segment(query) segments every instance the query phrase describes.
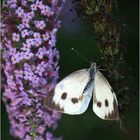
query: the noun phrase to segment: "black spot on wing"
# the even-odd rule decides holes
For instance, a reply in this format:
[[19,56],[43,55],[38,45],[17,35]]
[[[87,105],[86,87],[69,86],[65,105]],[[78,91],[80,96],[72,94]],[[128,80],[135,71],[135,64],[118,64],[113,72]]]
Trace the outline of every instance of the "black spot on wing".
[[78,103],[78,98],[72,98],[71,100],[73,104]]
[[61,99],[65,100],[67,96],[67,94],[68,93],[64,92],[61,97]]
[[115,99],[114,98],[113,105],[113,110],[106,115],[105,114],[105,119],[111,119],[109,120],[113,119],[111,120],[115,119],[118,119],[119,117],[119,112],[117,103]]
[[108,107],[109,105],[109,103],[107,99],[105,99],[105,106]]
[[102,106],[102,103],[99,101],[98,100],[97,105],[99,108]]

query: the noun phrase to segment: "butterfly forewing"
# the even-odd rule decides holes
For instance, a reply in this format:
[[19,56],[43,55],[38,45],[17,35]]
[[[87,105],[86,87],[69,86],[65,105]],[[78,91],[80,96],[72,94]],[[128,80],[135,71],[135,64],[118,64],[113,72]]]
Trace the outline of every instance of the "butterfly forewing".
[[[78,71],[77,71],[69,75],[57,84],[53,92],[51,93],[50,93],[47,99],[45,104],[50,108],[54,109],[61,112],[73,115],[80,114],[84,112],[87,108],[91,98],[92,94],[93,87],[91,84],[91,86],[87,86],[88,83],[90,80],[89,69],[83,69]],[[88,89],[84,91],[84,90],[86,86],[88,87]]]
[[97,116],[103,119],[108,120],[115,120],[119,118],[118,108],[118,104],[117,99],[114,92],[111,87],[110,85],[102,74],[98,71],[97,70],[95,77],[95,82],[94,80],[95,84],[94,82],[95,85],[93,93],[93,110]]

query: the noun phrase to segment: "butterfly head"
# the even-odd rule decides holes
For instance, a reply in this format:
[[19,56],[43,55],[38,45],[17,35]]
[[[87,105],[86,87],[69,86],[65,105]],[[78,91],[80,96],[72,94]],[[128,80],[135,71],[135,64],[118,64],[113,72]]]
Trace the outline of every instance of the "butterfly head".
[[92,64],[91,62],[90,69],[96,69],[96,63],[94,61]]

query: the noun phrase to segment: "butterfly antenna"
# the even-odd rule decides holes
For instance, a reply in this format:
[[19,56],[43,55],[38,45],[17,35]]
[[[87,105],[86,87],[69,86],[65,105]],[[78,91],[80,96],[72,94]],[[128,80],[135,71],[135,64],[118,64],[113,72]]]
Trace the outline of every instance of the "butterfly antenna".
[[86,61],[91,64],[91,63],[87,58],[82,55],[76,50],[73,48],[70,49],[72,50],[82,58]]

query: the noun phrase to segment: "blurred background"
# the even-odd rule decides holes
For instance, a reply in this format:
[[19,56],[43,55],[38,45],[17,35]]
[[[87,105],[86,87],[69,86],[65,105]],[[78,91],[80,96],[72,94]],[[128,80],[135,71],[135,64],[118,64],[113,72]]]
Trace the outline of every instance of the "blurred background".
[[[89,140],[87,139],[94,140],[103,140],[101,139],[110,140],[138,140],[139,136],[139,102],[138,79],[138,67],[139,55],[138,32],[138,27],[139,23],[138,12],[138,0],[133,1],[129,0],[118,0],[119,13],[121,17],[125,17],[125,22],[127,25],[127,33],[125,37],[126,42],[128,51],[128,64],[132,69],[132,75],[134,79],[135,84],[135,88],[137,92],[135,97],[131,99],[130,105],[131,107],[127,114],[127,118],[128,132],[123,132],[120,128],[119,123],[115,123],[108,121],[104,121],[97,117],[92,110],[92,100],[88,109],[85,113],[81,115],[73,116],[62,114],[62,117],[59,123],[58,127],[55,132],[55,135],[58,136],[62,135],[64,140]],[[96,61],[101,59],[100,56],[99,50],[96,45],[96,40],[95,42],[94,36],[87,36],[86,32],[86,28],[81,19],[77,19],[73,22],[71,21],[77,17],[76,13],[69,10],[74,6],[71,4],[71,0],[67,0],[62,11],[61,20],[62,18],[62,28],[58,31],[57,46],[60,52],[60,80],[66,76],[74,71],[84,68],[88,68],[89,64],[72,51],[71,50],[72,47],[76,49],[84,56],[90,60],[97,62]],[[2,102],[2,117],[1,121],[2,125],[2,140],[17,140],[10,136],[9,131],[9,124],[7,114],[4,106]],[[96,65],[100,65],[99,60]]]

